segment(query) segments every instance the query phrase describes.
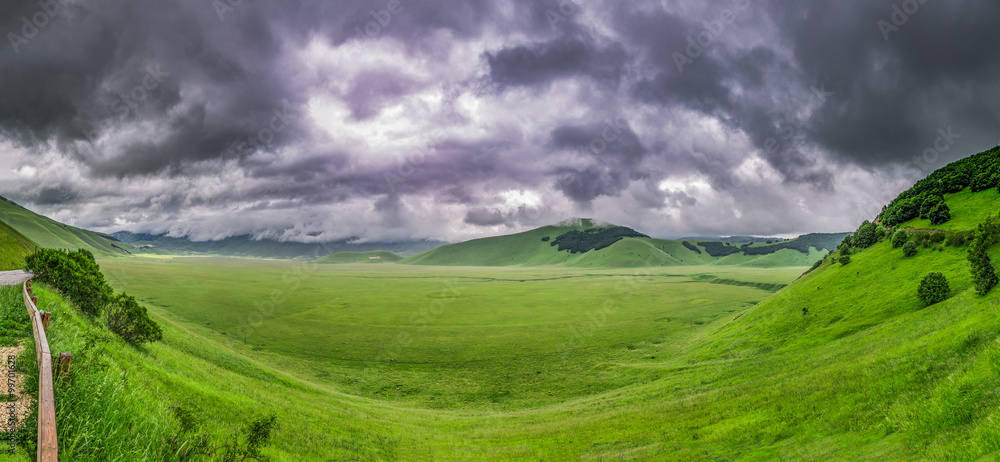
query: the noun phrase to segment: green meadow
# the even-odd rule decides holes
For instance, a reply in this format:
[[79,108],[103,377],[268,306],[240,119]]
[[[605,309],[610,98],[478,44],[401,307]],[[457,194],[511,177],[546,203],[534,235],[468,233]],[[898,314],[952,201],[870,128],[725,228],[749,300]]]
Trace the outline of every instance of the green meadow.
[[382,264],[333,265],[241,259],[203,258],[145,259],[102,260],[102,269],[116,289],[137,295],[153,312],[177,324],[202,331],[216,341],[259,356],[277,369],[344,393],[430,409],[474,409],[511,410],[543,406],[648,381],[656,374],[634,365],[677,357],[705,326],[740,313],[801,273],[803,268],[746,270],[703,267],[581,270],[574,268],[518,268],[434,267]]
[[[848,265],[827,262],[799,279],[804,268],[674,267],[596,270],[566,267],[433,267],[390,264],[333,265],[242,259],[195,258],[102,260],[102,268],[115,288],[138,295],[164,327],[165,340],[146,349],[109,348],[138,390],[155,390],[158,400],[146,403],[148,419],[170,426],[169,407],[180,403],[200,410],[211,433],[224,436],[236,424],[266,413],[276,413],[280,426],[267,453],[279,460],[971,460],[1000,453],[1000,393],[995,378],[1000,368],[1000,303],[973,295],[962,248],[923,248],[910,259],[884,241],[855,255]],[[930,266],[945,273],[953,287],[950,299],[926,308],[916,297],[917,283]]]

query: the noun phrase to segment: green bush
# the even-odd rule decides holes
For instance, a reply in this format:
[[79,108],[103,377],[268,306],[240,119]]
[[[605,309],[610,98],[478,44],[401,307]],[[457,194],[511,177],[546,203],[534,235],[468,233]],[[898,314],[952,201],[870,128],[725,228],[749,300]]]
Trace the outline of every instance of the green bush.
[[50,284],[61,292],[85,314],[93,318],[103,317],[109,328],[129,343],[136,344],[162,340],[162,333],[158,325],[149,318],[145,308],[138,304],[133,297],[123,294],[115,295],[114,291],[107,283],[92,253],[83,249],[70,252],[59,249],[40,249],[26,258],[27,269],[31,270],[38,281]]
[[934,233],[929,233],[927,240],[930,244],[938,244],[944,241],[947,237],[947,233],[939,232]]
[[127,342],[134,345],[162,340],[162,332],[159,326],[149,318],[146,308],[140,305],[134,298],[123,293],[114,297],[105,310],[104,318],[108,328]]
[[891,242],[893,248],[897,248],[901,247],[908,241],[909,237],[908,233],[903,230],[898,230],[892,235]]
[[851,262],[851,258],[850,255],[843,255],[839,257],[838,262],[843,265],[846,265]]
[[943,274],[939,272],[931,272],[926,275],[921,282],[918,290],[918,294],[920,298],[925,304],[930,305],[945,300],[950,293],[950,289],[947,280]]
[[903,253],[905,257],[911,257],[917,254],[917,244],[913,241],[909,241],[904,244],[903,249]]
[[937,225],[942,224],[950,220],[951,216],[950,213],[950,209],[945,203],[941,202],[932,208],[928,215],[928,217],[933,225]]
[[97,317],[113,296],[113,291],[106,282],[92,253],[88,250],[82,249],[71,252],[59,249],[40,249],[26,258],[26,266],[38,281],[50,284],[55,287],[74,303],[84,313],[92,317]]
[[964,246],[971,241],[973,236],[973,232],[969,231],[959,231],[955,232],[948,233],[946,240],[948,245],[956,247]]

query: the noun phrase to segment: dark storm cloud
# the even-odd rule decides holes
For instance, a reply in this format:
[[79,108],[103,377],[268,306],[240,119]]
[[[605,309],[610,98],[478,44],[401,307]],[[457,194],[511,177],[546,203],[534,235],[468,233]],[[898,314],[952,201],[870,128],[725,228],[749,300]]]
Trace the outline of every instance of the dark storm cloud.
[[810,138],[826,149],[850,161],[869,165],[905,161],[922,152],[935,140],[937,127],[951,126],[965,138],[948,157],[953,158],[991,147],[999,140],[992,134],[1000,124],[1000,91],[995,83],[1000,71],[1000,30],[994,26],[1000,13],[1000,4],[993,2],[910,2],[817,3],[775,2],[771,9],[783,38],[791,44],[795,59],[803,74],[824,82],[839,93],[816,117],[808,127]]
[[506,223],[506,219],[500,211],[496,209],[491,210],[483,209],[474,209],[468,211],[464,219],[464,223],[480,226],[493,226]]
[[[588,2],[567,0],[434,2],[428,0],[324,1],[79,0],[15,1],[0,3],[0,149],[11,150],[5,193],[50,210],[86,215],[95,227],[137,222],[149,230],[217,236],[228,233],[303,236],[407,234],[429,237],[443,229],[518,226],[553,215],[605,213],[659,226],[735,233],[811,231],[798,216],[807,208],[840,230],[843,210],[823,211],[825,204],[867,181],[889,186],[877,193],[855,194],[841,203],[885,202],[892,189],[915,178],[892,176],[895,167],[914,167],[924,174],[952,159],[991,147],[999,142],[1000,4],[901,0],[822,2]],[[930,148],[941,159],[913,161]]]
[[557,78],[580,75],[587,76],[607,84],[616,84],[621,77],[626,58],[625,49],[618,44],[612,45],[605,49],[599,49],[587,40],[570,37],[562,37],[551,41],[502,49],[495,53],[487,53],[487,59],[490,69],[490,76],[493,82],[501,86],[530,86],[545,84]]
[[615,121],[607,120],[602,124],[596,123],[585,126],[573,125],[559,126],[551,132],[551,140],[549,146],[554,150],[567,150],[579,154],[581,164],[591,164],[585,168],[571,166],[557,168],[556,187],[574,201],[585,204],[600,196],[615,196],[628,187],[630,181],[646,177],[637,167],[646,155],[647,151],[633,130],[621,118]]

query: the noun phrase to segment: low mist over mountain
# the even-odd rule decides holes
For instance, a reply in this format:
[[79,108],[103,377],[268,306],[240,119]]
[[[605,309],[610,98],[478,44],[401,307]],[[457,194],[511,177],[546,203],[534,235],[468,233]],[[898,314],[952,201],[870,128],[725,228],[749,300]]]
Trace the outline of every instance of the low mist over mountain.
[[227,256],[243,256],[273,258],[304,258],[309,259],[321,257],[336,252],[361,252],[384,250],[403,256],[412,255],[429,250],[444,244],[444,242],[427,240],[421,241],[391,242],[356,242],[356,240],[345,240],[323,243],[284,242],[268,239],[253,239],[249,236],[236,236],[214,241],[195,241],[185,238],[176,238],[163,235],[154,235],[119,231],[110,235],[132,247],[131,251],[136,253],[189,255],[208,254]]

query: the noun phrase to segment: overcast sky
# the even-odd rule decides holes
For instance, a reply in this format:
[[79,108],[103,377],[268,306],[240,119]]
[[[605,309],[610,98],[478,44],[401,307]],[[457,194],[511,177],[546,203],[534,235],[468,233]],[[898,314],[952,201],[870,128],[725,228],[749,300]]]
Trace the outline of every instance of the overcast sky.
[[354,237],[372,241],[424,238],[451,240],[510,233],[581,216],[629,226],[656,237],[719,234],[787,235],[851,230],[916,180],[948,162],[1000,144],[1000,3],[991,1],[896,0],[832,1],[534,1],[106,0],[3,1],[0,14],[0,195],[61,221],[100,231],[166,232],[203,240],[243,234],[301,241],[322,241]]

